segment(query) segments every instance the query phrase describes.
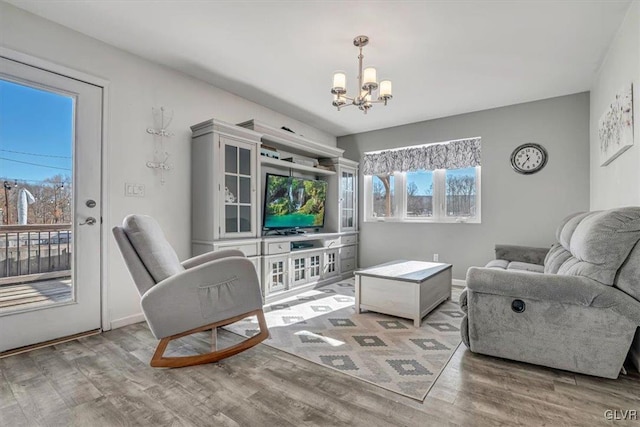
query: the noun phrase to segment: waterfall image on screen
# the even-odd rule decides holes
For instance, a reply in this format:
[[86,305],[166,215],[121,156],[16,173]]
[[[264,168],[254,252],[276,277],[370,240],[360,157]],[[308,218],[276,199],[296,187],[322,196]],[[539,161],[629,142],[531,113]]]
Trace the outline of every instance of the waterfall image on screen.
[[265,194],[264,223],[264,228],[269,229],[294,228],[307,228],[322,227],[324,223],[324,217],[327,183],[323,181],[267,174]]

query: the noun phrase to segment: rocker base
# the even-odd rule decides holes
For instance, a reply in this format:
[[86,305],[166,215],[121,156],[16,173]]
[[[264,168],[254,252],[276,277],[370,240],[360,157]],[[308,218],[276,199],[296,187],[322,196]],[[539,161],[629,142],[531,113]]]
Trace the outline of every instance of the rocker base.
[[[167,337],[161,339],[151,360],[150,365],[153,367],[164,367],[173,368],[197,365],[215,362],[239,353],[252,347],[263,341],[270,336],[262,308],[232,318],[197,328],[178,334]],[[208,353],[190,356],[168,357],[162,357],[170,341],[199,332],[210,330],[233,323],[253,315],[257,315],[260,331],[258,334],[230,347]]]

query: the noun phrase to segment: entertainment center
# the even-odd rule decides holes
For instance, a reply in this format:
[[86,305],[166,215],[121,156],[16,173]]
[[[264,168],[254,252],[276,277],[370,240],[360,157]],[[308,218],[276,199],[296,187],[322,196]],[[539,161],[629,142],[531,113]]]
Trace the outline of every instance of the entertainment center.
[[[192,126],[192,256],[207,252],[226,249],[240,249],[255,265],[261,284],[264,300],[268,302],[327,283],[351,276],[357,265],[358,238],[357,219],[357,191],[358,163],[342,157],[343,150],[318,143],[288,131],[271,127],[255,120],[233,125],[214,118]],[[279,158],[268,155],[270,150],[276,150]],[[291,157],[295,162],[280,159]],[[268,193],[267,180],[271,183]]]

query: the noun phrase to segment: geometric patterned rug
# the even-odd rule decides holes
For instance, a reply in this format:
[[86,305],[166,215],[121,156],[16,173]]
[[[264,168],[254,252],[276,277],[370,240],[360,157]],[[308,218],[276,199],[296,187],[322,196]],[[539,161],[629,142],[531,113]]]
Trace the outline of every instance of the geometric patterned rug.
[[[272,347],[352,376],[375,385],[420,401],[424,399],[460,343],[460,325],[463,314],[456,302],[447,300],[423,319],[421,328],[415,328],[411,320],[370,312],[355,314],[354,303],[355,299],[354,280],[350,279],[339,283],[323,286],[263,307],[271,337],[262,343]],[[257,333],[257,319],[252,317],[225,327],[229,331],[248,337]]]

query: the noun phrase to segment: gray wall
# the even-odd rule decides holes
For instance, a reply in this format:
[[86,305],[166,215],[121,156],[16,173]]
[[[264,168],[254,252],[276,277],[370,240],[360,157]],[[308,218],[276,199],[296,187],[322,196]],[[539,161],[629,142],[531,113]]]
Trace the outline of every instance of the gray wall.
[[[505,243],[549,247],[554,239],[555,228],[561,219],[570,213],[589,209],[589,93],[581,93],[572,95],[449,117],[338,138],[338,146],[346,150],[345,157],[359,161],[363,152],[398,147],[477,136],[482,136],[482,224],[452,224],[364,223],[360,209],[360,265],[364,267],[395,259],[432,260],[433,254],[438,253],[441,261],[454,264],[454,279],[464,279],[469,266],[483,265],[493,257],[494,243]],[[549,153],[549,162],[541,172],[528,176],[515,173],[510,167],[510,154],[515,147],[526,142],[541,143]],[[375,121],[375,114],[385,114],[382,107],[368,117]],[[362,175],[360,181],[360,206],[363,206]],[[400,104],[395,104],[387,108],[400,108]]]

